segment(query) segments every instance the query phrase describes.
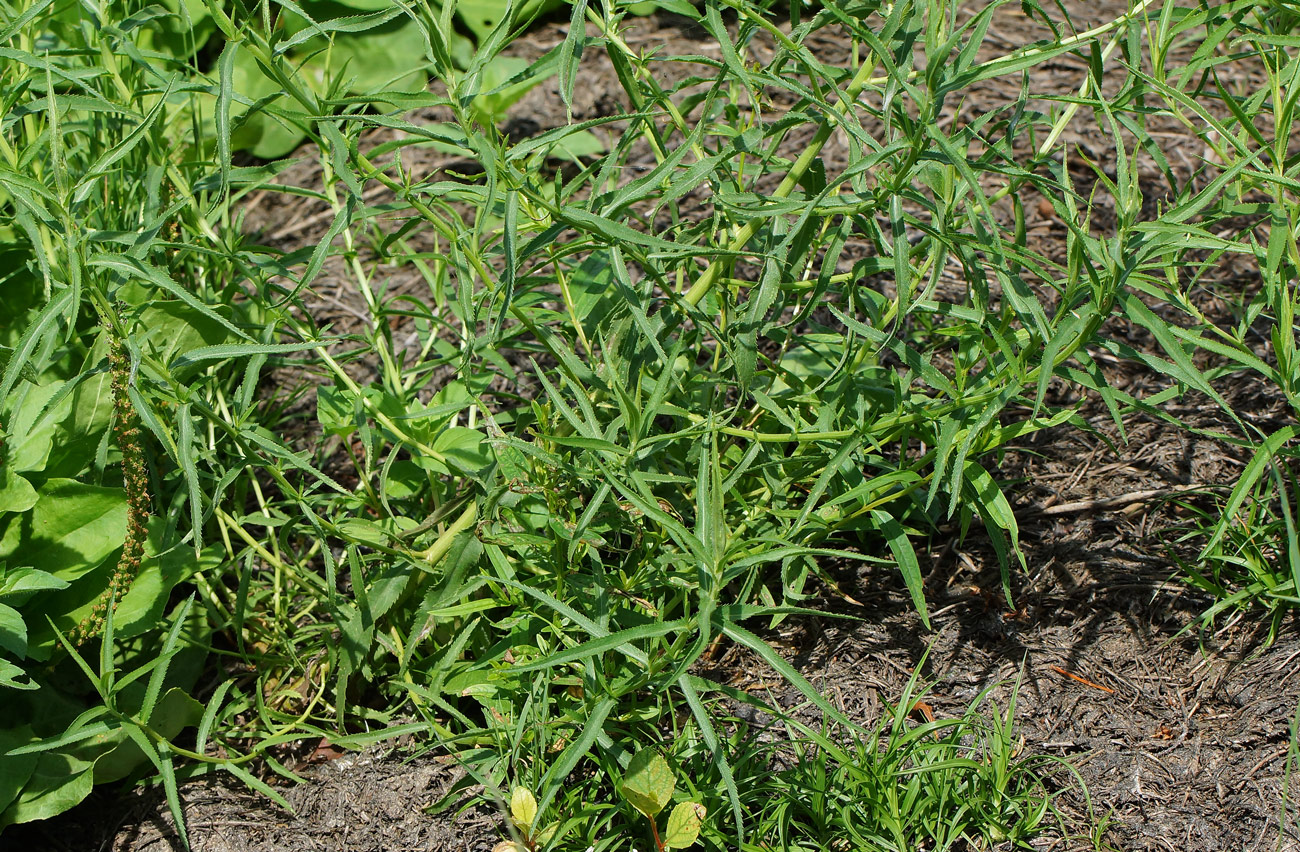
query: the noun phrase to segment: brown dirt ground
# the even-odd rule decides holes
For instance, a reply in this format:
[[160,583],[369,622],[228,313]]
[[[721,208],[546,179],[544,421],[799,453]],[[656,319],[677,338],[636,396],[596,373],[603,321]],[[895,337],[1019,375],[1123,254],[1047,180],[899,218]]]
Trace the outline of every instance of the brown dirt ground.
[[[991,683],[1002,702],[1020,678],[1017,719],[1025,753],[1067,757],[1087,786],[1088,798],[1062,774],[1064,829],[1048,832],[1034,844],[1042,850],[1300,850],[1300,833],[1282,809],[1290,721],[1300,701],[1300,643],[1293,618],[1270,645],[1257,618],[1234,619],[1202,631],[1196,621],[1209,602],[1180,581],[1164,544],[1182,511],[1161,498],[1186,486],[1221,486],[1234,482],[1244,462],[1237,451],[1153,420],[1134,419],[1123,442],[1099,405],[1083,409],[1094,433],[1059,428],[1006,453],[1001,475],[1013,481],[1029,570],[1013,581],[1017,611],[1007,611],[992,550],[979,538],[935,537],[928,558],[933,633],[925,633],[896,578],[844,572],[839,587],[862,606],[827,598],[824,605],[862,620],[808,619],[790,622],[769,638],[849,716],[870,724],[901,689],[929,646],[923,673],[935,715],[955,715]],[[208,776],[183,787],[187,821],[196,851],[268,850],[345,852],[490,849],[499,837],[498,818],[489,806],[435,816],[423,812],[457,778],[457,769],[430,757],[405,762],[396,754],[374,751],[304,767],[310,783],[284,790],[297,813],[290,815],[226,778]],[[134,852],[180,849],[165,802],[152,790],[98,790],[86,803],[55,821],[20,828],[0,841],[2,849]],[[308,202],[266,193],[251,200],[245,226],[276,245],[298,247],[319,238],[328,222]],[[639,22],[632,46],[683,55],[715,52],[704,33],[681,19],[658,17]],[[604,57],[590,56],[579,72],[574,120],[614,114],[625,107]],[[512,109],[511,132],[530,135],[564,123],[564,110],[554,86],[541,86]],[[319,319],[345,328],[364,314],[341,274],[311,307]],[[1264,387],[1244,382],[1228,394],[1239,412],[1262,427],[1283,417],[1278,399]],[[755,660],[732,648],[720,657],[712,674],[742,688],[761,689],[773,680]],[[1000,54],[1041,35],[1016,12],[1006,11],[986,39],[985,51]],[[1063,5],[1079,30],[1127,9],[1116,0],[1070,0]],[[1081,66],[1063,57],[1042,68],[1034,84],[1067,93],[1079,85]],[[990,81],[969,94],[959,108],[980,112],[1015,97],[1017,81]],[[534,57],[562,39],[564,24],[552,22],[512,47],[516,54]],[[1201,153],[1195,140],[1168,129],[1170,159],[1190,169]],[[1110,378],[1131,393],[1159,389],[1158,376],[1115,368]],[[1076,119],[1065,140],[1104,157],[1105,149],[1083,119]],[[1063,230],[1041,214],[1029,229],[1042,248],[1061,243]],[[1223,426],[1214,410],[1191,399],[1178,414],[1202,426]],[[419,174],[459,165],[432,154],[405,162]],[[304,186],[320,175],[310,156],[285,178]],[[1222,280],[1251,286],[1251,269],[1221,269]],[[844,54],[845,45],[831,41],[816,46],[826,62]],[[847,152],[833,140],[824,153],[829,166]],[[1095,842],[1085,834],[1103,816],[1110,820]],[[390,288],[417,288],[414,278],[389,282]]]

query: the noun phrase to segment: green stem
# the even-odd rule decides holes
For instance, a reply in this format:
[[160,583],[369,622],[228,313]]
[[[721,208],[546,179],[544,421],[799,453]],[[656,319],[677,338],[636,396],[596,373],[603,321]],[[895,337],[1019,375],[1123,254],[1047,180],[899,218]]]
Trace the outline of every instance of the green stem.
[[[722,255],[712,261],[697,281],[684,296],[684,300],[693,307],[699,304],[716,283],[725,265],[741,251],[757,232],[760,220],[755,219],[746,224],[731,241]],[[771,197],[779,199],[788,197],[798,185],[834,131],[836,124],[831,115],[827,115],[823,119],[813,138],[801,153]],[[855,102],[870,78],[875,62],[869,54],[844,92],[842,101],[846,106]]]

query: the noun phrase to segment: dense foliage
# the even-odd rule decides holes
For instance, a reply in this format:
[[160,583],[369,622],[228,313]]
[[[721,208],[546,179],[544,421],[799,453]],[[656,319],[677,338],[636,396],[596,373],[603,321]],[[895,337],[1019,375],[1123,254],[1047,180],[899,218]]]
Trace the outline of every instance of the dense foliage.
[[[1293,7],[1244,0],[1191,7],[1148,0],[1095,29],[1076,33],[1032,1],[1023,8],[1057,35],[993,58],[979,51],[998,7],[916,2],[570,4],[567,39],[533,64],[501,53],[545,8],[486,0],[443,5],[365,2],[0,5],[0,276],[0,420],[4,436],[0,516],[0,826],[49,816],[83,799],[93,783],[156,774],[178,810],[177,779],[220,768],[275,797],[251,765],[287,774],[276,748],[311,734],[351,747],[410,732],[455,752],[486,789],[532,791],[531,817],[556,824],[548,848],[628,848],[649,818],[612,795],[640,744],[667,743],[679,800],[708,814],[698,838],[709,849],[778,838],[787,847],[947,848],[964,838],[1023,839],[1041,826],[1049,807],[1038,763],[1017,753],[1009,719],[980,701],[961,719],[909,722],[913,691],[874,729],[847,718],[762,637],[836,584],[828,565],[898,572],[923,620],[927,595],[914,543],[944,523],[965,536],[977,522],[999,555],[1008,596],[1020,557],[1016,518],[996,473],[1001,451],[1037,430],[1082,427],[1080,395],[1101,398],[1117,424],[1138,411],[1179,422],[1169,403],[1194,393],[1221,406],[1231,426],[1211,435],[1255,454],[1218,513],[1188,534],[1202,551],[1189,573],[1227,605],[1295,602],[1300,576],[1293,507],[1298,378],[1294,334],[1299,160],[1288,148],[1300,82]],[[579,64],[599,52],[624,84],[627,110],[518,140],[497,127],[527,87],[552,79],[570,104]],[[820,728],[700,674],[695,664],[719,642],[740,645],[777,672],[826,720]],[[241,210],[254,191],[295,194],[328,210],[325,238],[288,251],[246,236]],[[719,43],[718,56],[662,57],[634,52],[622,33],[655,7],[692,19]],[[1199,310],[1203,273],[1233,253],[1258,264],[1259,284],[1214,294],[1237,305],[1236,327],[1214,326]],[[1222,387],[1246,370],[1265,377],[1292,406],[1285,426],[1263,430],[1225,402]],[[782,766],[727,713],[722,697],[773,712],[791,733]],[[1211,153],[1188,170],[1172,167],[1149,125],[1159,118],[1198,127]],[[345,335],[312,319],[324,276],[359,293],[364,315]],[[1033,71],[1065,53],[1085,58],[1090,72],[1068,102],[1035,95]],[[1040,198],[1068,233],[1064,256],[1047,255],[1025,236],[1025,200]],[[1020,97],[981,115],[953,109],[969,87],[1000,76],[1021,80]],[[1168,378],[1167,388],[1141,399],[1109,383],[1101,361],[1135,362]],[[426,148],[455,153],[476,167],[455,179],[422,177],[403,164]],[[1061,142],[1068,125],[1087,118],[1112,148],[1103,164]],[[323,176],[310,186],[288,186],[284,156],[305,138]],[[1249,61],[1266,82],[1244,94],[1212,85],[1215,67]],[[828,32],[852,45],[845,64],[827,64],[809,44]],[[1152,335],[1154,350],[1108,334],[1113,317]],[[830,140],[848,153],[843,167],[822,158]],[[1154,162],[1159,191],[1138,176]]]

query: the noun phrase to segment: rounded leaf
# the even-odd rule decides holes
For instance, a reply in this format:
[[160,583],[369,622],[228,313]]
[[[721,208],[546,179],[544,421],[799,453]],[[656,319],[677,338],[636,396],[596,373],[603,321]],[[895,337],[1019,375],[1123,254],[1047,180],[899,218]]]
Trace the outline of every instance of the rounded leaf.
[[682,849],[690,846],[696,842],[702,822],[708,810],[702,804],[691,802],[683,802],[674,807],[670,815],[663,841],[665,848]]
[[675,780],[667,763],[659,753],[652,749],[643,749],[636,754],[630,762],[621,787],[622,796],[637,810],[651,820],[671,801],[675,786]]
[[519,828],[528,834],[536,818],[538,809],[534,795],[526,787],[516,786],[512,792],[510,807],[512,819]]

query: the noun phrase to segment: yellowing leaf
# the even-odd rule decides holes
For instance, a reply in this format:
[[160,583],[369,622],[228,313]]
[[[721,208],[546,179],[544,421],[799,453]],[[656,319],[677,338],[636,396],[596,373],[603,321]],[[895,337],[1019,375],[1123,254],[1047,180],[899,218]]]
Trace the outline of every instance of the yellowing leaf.
[[526,832],[530,830],[537,816],[537,803],[534,796],[526,787],[516,786],[512,792],[510,807],[512,819],[518,827]]
[[690,846],[696,842],[703,819],[707,813],[707,809],[702,804],[691,802],[684,802],[677,805],[670,814],[663,842],[666,849],[682,849]]

